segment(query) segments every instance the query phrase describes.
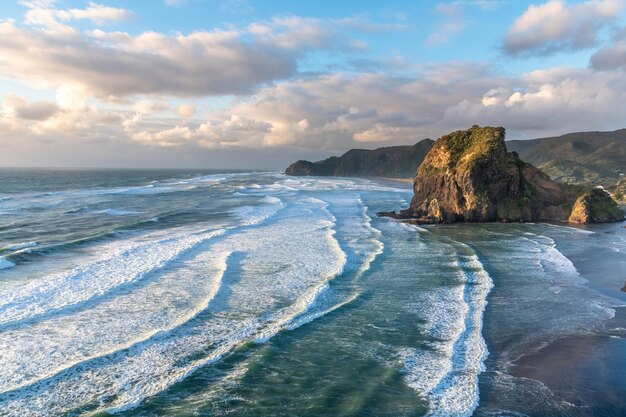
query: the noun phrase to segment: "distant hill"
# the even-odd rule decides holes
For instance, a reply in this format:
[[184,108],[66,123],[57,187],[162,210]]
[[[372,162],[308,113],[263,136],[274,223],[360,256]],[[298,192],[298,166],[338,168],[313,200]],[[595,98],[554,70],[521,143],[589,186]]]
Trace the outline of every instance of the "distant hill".
[[626,128],[609,132],[586,132],[572,133],[557,137],[546,138],[531,140],[521,140],[507,141],[507,148],[511,151],[516,151],[522,159],[538,167],[559,182],[590,185],[602,185],[609,189],[613,189],[620,178],[620,174],[626,174]]
[[284,174],[298,176],[350,176],[373,177],[406,178],[414,177],[417,169],[432,146],[433,140],[425,139],[411,146],[397,146],[378,148],[373,150],[359,149],[353,149],[348,151],[340,157],[331,157],[321,161],[313,162],[301,160],[291,164],[286,170]]

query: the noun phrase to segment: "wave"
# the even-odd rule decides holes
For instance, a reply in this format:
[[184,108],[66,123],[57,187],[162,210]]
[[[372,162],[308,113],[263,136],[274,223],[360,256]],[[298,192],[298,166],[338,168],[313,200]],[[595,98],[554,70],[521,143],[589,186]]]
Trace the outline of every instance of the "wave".
[[[130,408],[186,377],[200,367],[217,360],[243,344],[253,341],[262,342],[284,329],[291,319],[305,310],[329,281],[343,270],[345,258],[334,237],[334,223],[319,201],[295,201],[286,205],[286,211],[267,224],[240,228],[217,239],[197,255],[197,262],[213,259],[216,253],[234,253],[221,280],[219,289],[206,308],[195,317],[166,334],[159,333],[148,340],[118,351],[81,362],[68,369],[61,368],[61,374],[0,395],[0,403],[10,416],[69,412],[76,407],[94,407],[103,411],[116,412]],[[191,268],[200,274],[204,269],[199,263]],[[87,324],[97,325],[98,319],[80,321]]]
[[54,311],[82,304],[121,285],[141,280],[150,273],[163,267],[194,246],[204,241],[223,234],[226,230],[218,229],[187,236],[163,237],[155,236],[153,240],[143,241],[139,239],[122,243],[115,242],[97,249],[107,254],[88,264],[79,266],[67,272],[54,274],[50,276],[30,282],[17,288],[4,289],[0,303],[0,325],[44,315]]
[[535,258],[545,273],[545,276],[550,278],[554,282],[560,284],[583,284],[588,281],[581,276],[571,260],[558,250],[555,240],[547,236],[526,232],[523,239],[532,243],[539,249]]
[[275,215],[284,206],[282,202],[278,197],[266,196],[260,201],[267,204],[260,206],[239,206],[231,211],[241,219],[241,224],[245,226],[252,226],[257,225]]
[[[149,324],[145,318],[151,314],[160,316],[166,315],[167,300],[171,295],[157,288],[148,288],[144,290],[144,300],[151,296],[157,297],[158,301],[152,310],[148,311],[150,306],[133,294],[120,302],[98,309],[88,311],[80,317],[73,319],[79,322],[73,325],[66,319],[59,323],[52,321],[39,326],[31,326],[22,333],[12,331],[11,342],[18,346],[1,360],[0,375],[4,385],[0,385],[0,395],[19,390],[45,381],[50,382],[52,377],[59,377],[100,358],[138,347],[142,344],[151,343],[170,334],[196,318],[205,311],[219,290],[227,265],[228,257],[233,253],[222,253],[213,255],[210,269],[205,266],[205,273],[210,279],[204,281],[209,283],[203,296],[181,315],[173,316],[171,321],[164,326],[142,330],[133,323],[134,316],[126,309],[121,328],[107,326],[103,319],[111,321],[119,318],[116,312],[121,310],[125,305],[132,304],[142,305],[138,315],[141,325]],[[32,351],[27,341],[37,338],[37,343],[58,352],[54,359],[59,362],[62,355],[66,356],[66,364],[55,367],[54,363],[50,363],[49,353]],[[71,337],[58,340],[49,340],[57,335],[53,329],[59,326],[65,326],[66,330],[80,335],[80,346],[72,345]],[[170,283],[161,282],[159,286],[183,286],[181,274],[178,270]],[[108,340],[112,334],[120,333],[120,329],[131,338],[117,343]],[[82,353],[89,349],[90,344],[99,349],[94,353],[86,356]],[[90,323],[97,320],[101,322],[97,329],[90,328]],[[19,371],[11,368],[10,364],[19,367]],[[194,291],[200,290],[198,285],[194,284]],[[73,350],[76,356],[70,356]],[[165,321],[159,316],[159,321]],[[31,375],[37,375],[33,380]]]
[[15,264],[4,257],[0,257],[0,270],[11,268],[15,266]]
[[326,208],[336,221],[335,230],[340,248],[346,255],[346,261],[341,278],[342,283],[351,282],[351,291],[342,291],[331,287],[330,282],[321,289],[307,308],[285,325],[287,329],[292,330],[328,314],[356,300],[359,295],[359,290],[354,288],[363,275],[370,269],[371,265],[379,255],[383,253],[384,245],[380,240],[381,232],[372,226],[372,220],[368,213],[368,208],[358,193],[336,198],[326,198]]
[[31,241],[29,242],[23,242],[9,245],[0,250],[0,252],[11,251],[17,251],[22,249],[31,248],[36,246],[39,244],[36,242]]
[[141,214],[144,212],[129,210],[116,209],[108,208],[110,209],[106,209],[94,211],[94,213],[99,214],[105,214],[113,216],[133,215],[137,214]]
[[404,362],[407,383],[423,395],[428,402],[430,411],[427,415],[435,417],[452,416],[471,416],[478,404],[479,399],[478,384],[478,377],[484,369],[484,361],[489,353],[482,335],[483,315],[487,302],[487,297],[494,284],[475,252],[468,246],[457,241],[451,244],[457,254],[456,264],[459,269],[461,284],[441,289],[425,296],[423,302],[429,305],[426,321],[423,328],[433,339],[430,350],[406,349],[400,352]]

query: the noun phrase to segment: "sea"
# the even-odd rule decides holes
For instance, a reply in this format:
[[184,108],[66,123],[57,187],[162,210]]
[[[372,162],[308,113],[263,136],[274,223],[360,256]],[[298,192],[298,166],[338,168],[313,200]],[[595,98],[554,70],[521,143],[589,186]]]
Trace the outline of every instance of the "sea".
[[626,280],[626,222],[574,228],[570,225],[527,223],[414,226],[375,216],[378,211],[407,207],[412,195],[410,184],[371,179],[306,177],[288,177],[276,172],[229,172],[194,170],[62,170],[0,169],[0,416],[230,416],[235,417],[394,416],[626,416],[626,293],[620,291]]

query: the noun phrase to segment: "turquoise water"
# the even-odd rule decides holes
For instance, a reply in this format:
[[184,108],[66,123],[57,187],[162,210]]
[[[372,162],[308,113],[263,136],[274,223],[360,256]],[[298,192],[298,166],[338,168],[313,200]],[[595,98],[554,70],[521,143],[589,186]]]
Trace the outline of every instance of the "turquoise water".
[[[581,229],[545,224],[497,224],[414,227],[374,216],[377,211],[406,205],[412,194],[406,185],[361,179],[293,178],[274,173],[171,171],[16,171],[0,171],[0,416],[71,416],[115,413],[125,416],[396,416],[621,415],[626,385],[620,382],[624,363],[606,351],[625,352],[626,327],[619,313],[626,304],[626,294],[619,291],[626,277],[626,229],[614,224]],[[602,348],[588,353],[573,374],[587,376],[596,391],[576,403],[545,378],[520,376],[515,361],[567,337],[594,337]],[[588,392],[589,382],[571,389]],[[607,365],[596,376],[597,363]]]

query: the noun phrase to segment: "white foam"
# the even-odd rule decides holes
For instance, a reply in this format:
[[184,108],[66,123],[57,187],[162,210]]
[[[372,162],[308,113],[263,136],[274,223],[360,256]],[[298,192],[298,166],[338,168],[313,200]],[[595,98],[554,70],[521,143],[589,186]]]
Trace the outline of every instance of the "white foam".
[[113,216],[131,215],[136,214],[140,214],[143,212],[129,210],[115,209],[105,209],[103,210],[95,211],[95,213],[100,214],[105,214]]
[[583,284],[588,281],[579,275],[578,271],[570,259],[566,257],[563,253],[558,250],[556,243],[553,239],[547,236],[531,233],[524,233],[529,237],[524,239],[535,244],[538,249],[535,259],[538,260],[547,277],[548,277],[554,282],[572,284]]
[[29,242],[23,242],[15,244],[10,245],[5,247],[4,250],[9,250],[16,251],[22,249],[31,248],[36,246],[39,244],[36,242],[31,241]]
[[267,196],[260,200],[266,204],[259,206],[241,206],[233,209],[233,213],[241,218],[241,224],[245,226],[250,226],[257,225],[275,215],[283,206],[282,201],[276,197]]
[[[59,374],[50,378],[40,378],[0,397],[0,403],[8,416],[61,414],[81,405],[97,406],[97,410],[115,412],[130,408],[187,376],[198,368],[218,359],[242,343],[254,340],[262,342],[284,328],[313,302],[319,293],[324,291],[329,281],[343,270],[345,256],[333,235],[335,222],[324,208],[324,203],[319,201],[291,201],[271,223],[236,229],[220,238],[206,243],[210,246],[193,259],[214,259],[216,254],[233,253],[228,262],[236,275],[230,277],[228,268],[222,279],[220,288],[201,314],[167,332],[153,335],[147,340],[137,343],[132,340],[118,346],[112,353],[105,350],[56,368],[50,362],[57,358],[54,354],[45,366],[50,369],[60,369]],[[115,310],[120,310],[115,318],[121,322],[118,327],[109,322],[105,327],[113,334],[126,327],[124,312],[134,305],[142,306],[140,299],[147,299],[157,287],[146,286],[142,294],[137,287],[132,287],[132,293],[107,300],[108,309],[104,310],[89,309],[90,318],[79,319],[78,311],[72,311],[72,318],[97,340],[95,328]],[[167,295],[167,290],[175,291],[177,284],[162,285],[163,294],[153,296],[155,305]],[[203,269],[196,265],[189,268],[199,274],[190,283],[201,282]],[[77,341],[82,339],[70,328],[67,336]],[[16,340],[6,337],[7,350]],[[135,334],[132,328],[121,334]],[[22,365],[27,359],[25,353],[21,357]],[[178,275],[172,270],[173,279]]]
[[432,351],[412,349],[405,349],[401,351],[404,362],[407,383],[424,395],[429,404],[429,416],[443,417],[454,416],[460,417],[471,416],[478,404],[478,376],[484,369],[483,363],[488,354],[486,344],[482,336],[482,325],[483,313],[487,303],[486,298],[494,284],[476,255],[466,244],[454,243],[460,255],[458,261],[464,283],[460,285],[441,289],[430,295],[427,321],[423,329],[435,339]]
[[202,242],[224,233],[223,228],[189,235],[182,233],[177,236],[170,230],[167,238],[161,234],[147,235],[140,239],[121,242],[114,242],[96,248],[102,255],[96,260],[66,272],[53,274],[17,287],[3,288],[0,299],[0,324],[42,315],[55,310],[82,303],[90,299],[101,295],[123,284],[140,280],[152,271],[162,267],[190,248]]
[[[213,253],[211,258],[191,261],[184,267],[163,276],[157,281],[130,293],[113,298],[93,307],[68,316],[57,317],[9,330],[0,335],[0,351],[7,353],[0,357],[0,393],[26,386],[36,381],[56,375],[80,364],[127,349],[163,335],[189,322],[205,310],[219,289],[229,253]],[[203,279],[198,279],[198,271],[202,271]]]

